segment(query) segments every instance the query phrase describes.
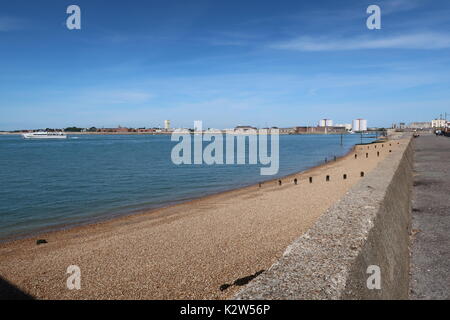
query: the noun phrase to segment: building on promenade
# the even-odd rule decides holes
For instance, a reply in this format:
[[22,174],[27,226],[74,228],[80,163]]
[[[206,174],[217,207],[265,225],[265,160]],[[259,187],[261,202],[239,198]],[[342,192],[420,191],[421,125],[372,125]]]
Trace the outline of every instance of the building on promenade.
[[432,120],[431,124],[432,128],[442,128],[446,127],[447,121],[444,119],[436,119]]
[[411,122],[408,127],[412,129],[428,129],[432,127],[432,123],[430,122]]
[[170,128],[170,120],[164,120],[164,128],[165,130],[169,130]]

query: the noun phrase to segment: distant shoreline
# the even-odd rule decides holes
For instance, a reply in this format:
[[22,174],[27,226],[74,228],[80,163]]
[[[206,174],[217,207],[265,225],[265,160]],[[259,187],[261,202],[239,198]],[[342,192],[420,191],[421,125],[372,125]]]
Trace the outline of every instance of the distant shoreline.
[[[153,133],[145,132],[62,132],[68,135],[170,135],[174,132],[151,132]],[[351,133],[337,133],[333,132],[327,133],[315,132],[309,133],[279,133],[279,135],[341,135],[341,134],[345,135],[349,135]],[[12,135],[14,136],[21,135],[29,132],[0,132],[0,135]],[[234,132],[233,135],[249,135],[252,133]],[[218,132],[210,132],[217,134],[221,133],[222,134],[227,133],[223,131],[222,132],[216,131]],[[203,134],[207,134],[204,131]],[[354,134],[359,134],[358,132]]]

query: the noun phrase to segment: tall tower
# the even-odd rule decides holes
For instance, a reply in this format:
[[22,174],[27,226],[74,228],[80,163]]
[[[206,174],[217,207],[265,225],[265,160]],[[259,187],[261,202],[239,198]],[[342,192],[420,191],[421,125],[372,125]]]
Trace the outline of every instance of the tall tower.
[[170,128],[170,120],[164,120],[164,128],[167,130],[171,129]]

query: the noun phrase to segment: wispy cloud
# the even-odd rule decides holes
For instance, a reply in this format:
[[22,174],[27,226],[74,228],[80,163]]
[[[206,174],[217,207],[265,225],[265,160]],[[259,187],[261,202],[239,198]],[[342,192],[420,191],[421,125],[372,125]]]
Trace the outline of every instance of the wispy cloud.
[[4,32],[11,31],[15,30],[22,29],[24,25],[24,22],[20,19],[15,18],[11,17],[1,16],[0,19],[0,32]]
[[268,47],[276,49],[303,51],[331,51],[354,50],[379,49],[420,49],[424,50],[431,49],[441,49],[450,48],[450,35],[437,33],[418,33],[416,34],[409,34],[397,35],[380,38],[371,38],[367,36],[361,36],[353,38],[319,37],[310,37],[306,36],[283,42],[273,44]]
[[426,1],[422,0],[388,0],[386,1],[382,1],[380,4],[382,11],[383,14],[388,14],[400,12],[407,11],[415,9],[424,5],[426,5]]
[[210,41],[210,44],[214,46],[243,46],[248,45],[248,42],[243,41],[231,40],[218,40],[214,39]]
[[147,102],[153,98],[153,95],[145,91],[133,90],[92,90],[90,89],[80,94],[79,98],[85,103],[100,104],[108,105],[109,104],[139,104]]

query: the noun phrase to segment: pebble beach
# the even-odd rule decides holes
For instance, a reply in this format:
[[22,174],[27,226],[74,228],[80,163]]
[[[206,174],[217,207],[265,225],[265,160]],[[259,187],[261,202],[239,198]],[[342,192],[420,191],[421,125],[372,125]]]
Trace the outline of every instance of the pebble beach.
[[[98,223],[42,234],[34,237],[0,244],[0,277],[19,290],[37,299],[224,299],[232,297],[242,286],[268,268],[280,258],[288,245],[308,230],[321,215],[362,178],[361,171],[366,174],[375,168],[390,152],[396,152],[396,143],[390,141],[357,146],[345,156],[306,171],[265,183],[222,193],[159,209]],[[81,271],[81,290],[69,290],[66,285],[67,267],[77,265]],[[38,239],[45,239],[47,243],[37,244]]]

